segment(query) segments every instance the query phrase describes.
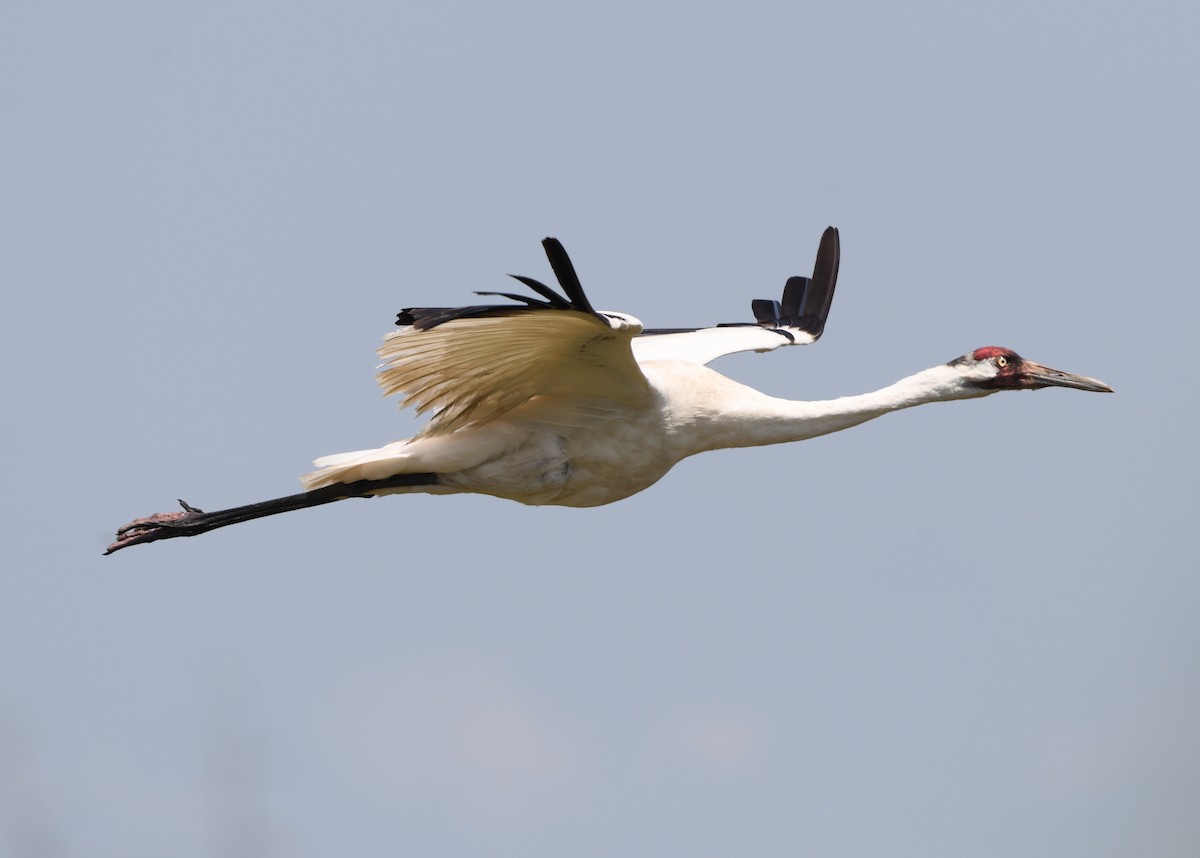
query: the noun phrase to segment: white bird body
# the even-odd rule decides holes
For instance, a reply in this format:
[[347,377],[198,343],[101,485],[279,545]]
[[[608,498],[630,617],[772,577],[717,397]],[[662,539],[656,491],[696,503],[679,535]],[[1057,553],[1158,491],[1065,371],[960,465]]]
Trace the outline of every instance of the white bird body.
[[[597,506],[621,500],[650,487],[685,457],[717,449],[758,446],[805,440],[851,427],[896,410],[928,402],[987,395],[987,391],[962,391],[956,373],[944,365],[926,370],[879,391],[825,401],[795,401],[771,397],[708,368],[680,360],[651,360],[638,364],[650,388],[636,405],[589,403],[600,412],[568,426],[557,417],[564,411],[560,404],[531,400],[500,418],[481,425],[469,425],[446,435],[420,435],[375,449],[333,455],[316,460],[319,470],[301,477],[306,489],[362,480],[382,480],[405,473],[438,473],[441,477],[438,493],[468,492],[492,495],[532,505]],[[397,487],[378,494],[426,492],[435,487]]]
[[479,493],[536,505],[591,507],[615,502],[650,487],[683,458],[710,450],[800,441],[848,428],[890,412],[929,402],[981,397],[1004,389],[1032,389],[1053,385],[1108,392],[1104,383],[1035,365],[1008,349],[985,347],[870,393],[812,402],[778,399],[736,382],[704,365],[723,355],[812,343],[822,334],[836,283],[840,252],[837,231],[829,227],[822,239],[812,278],[789,278],[782,301],[753,301],[756,322],[692,330],[648,331],[631,315],[593,310],[561,245],[552,238],[543,243],[566,297],[529,278],[517,277],[545,300],[500,293],[518,304],[405,309],[379,351],[383,361],[377,378],[385,394],[402,393],[402,405],[434,414],[418,435],[374,449],[334,454],[316,460],[317,470],[301,478],[307,492],[207,514],[182,502],[185,511],[141,518],[120,529],[110,552],[141,542],[191,535],[259,517],[349,498],[404,493]]

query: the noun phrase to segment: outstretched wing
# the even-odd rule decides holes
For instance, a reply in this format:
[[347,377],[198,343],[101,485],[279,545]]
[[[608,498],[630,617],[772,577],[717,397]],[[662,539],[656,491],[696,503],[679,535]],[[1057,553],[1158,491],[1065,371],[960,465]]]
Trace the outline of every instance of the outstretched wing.
[[536,397],[553,398],[547,405],[561,413],[636,404],[648,394],[649,385],[633,357],[630,342],[643,328],[633,317],[594,311],[565,250],[555,238],[546,238],[543,245],[564,295],[531,278],[514,276],[540,297],[505,293],[479,292],[515,300],[517,305],[478,305],[456,308],[407,308],[398,315],[399,330],[388,335],[379,351],[383,363],[376,378],[386,394],[403,394],[402,405],[415,407],[418,413],[436,409],[424,434],[445,434],[469,423],[496,419]]
[[811,278],[795,276],[787,280],[781,301],[761,299],[752,301],[752,310],[757,322],[725,324],[702,329],[647,329],[633,341],[632,348],[638,362],[669,359],[705,364],[721,356],[743,351],[769,351],[781,346],[813,343],[821,336],[829,313],[836,283],[840,259],[840,243],[837,229],[830,227],[823,233]]

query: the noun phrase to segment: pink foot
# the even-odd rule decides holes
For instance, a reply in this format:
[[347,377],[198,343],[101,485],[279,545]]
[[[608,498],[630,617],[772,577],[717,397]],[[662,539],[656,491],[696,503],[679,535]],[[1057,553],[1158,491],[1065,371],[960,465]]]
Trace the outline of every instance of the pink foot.
[[130,546],[163,538],[174,527],[184,523],[190,518],[202,511],[180,500],[183,512],[159,513],[136,519],[119,528],[116,533],[117,539],[104,551],[105,555]]

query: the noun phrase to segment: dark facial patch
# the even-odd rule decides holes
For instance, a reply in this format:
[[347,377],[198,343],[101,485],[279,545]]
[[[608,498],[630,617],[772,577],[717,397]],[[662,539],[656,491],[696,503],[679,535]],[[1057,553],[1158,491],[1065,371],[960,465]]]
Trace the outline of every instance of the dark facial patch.
[[973,384],[982,389],[1015,389],[1023,386],[1023,381],[1020,375],[1023,359],[1013,350],[996,346],[989,346],[979,348],[949,363],[950,367],[987,362],[996,362],[1002,357],[1004,365],[998,368],[997,374],[994,378]]
[[1022,359],[1014,354],[1007,362],[1005,366],[1000,368],[995,378],[983,386],[1000,389],[1015,389],[1025,386],[1025,381],[1020,373]]
[[993,379],[982,383],[978,386],[987,389],[1018,389],[1026,385],[1021,375],[1023,360],[1016,352],[1002,347],[990,346],[977,349],[972,353],[972,357],[977,361],[1003,362],[1003,366],[999,367],[997,374]]
[[985,346],[977,349],[948,362],[948,366],[963,366],[991,360],[1003,356],[1010,367],[1023,361],[1020,356],[1010,349],[996,346]]

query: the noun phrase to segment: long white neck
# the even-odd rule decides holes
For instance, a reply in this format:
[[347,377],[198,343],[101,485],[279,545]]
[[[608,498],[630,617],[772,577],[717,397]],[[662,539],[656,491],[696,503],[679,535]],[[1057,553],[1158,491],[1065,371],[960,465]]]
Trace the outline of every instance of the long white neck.
[[803,440],[845,429],[894,411],[932,402],[978,397],[991,392],[964,385],[960,374],[951,366],[938,366],[915,374],[874,392],[823,401],[793,401],[771,397],[732,381],[717,373],[690,387],[679,406],[671,411],[680,440],[690,453],[727,447],[757,446]]

